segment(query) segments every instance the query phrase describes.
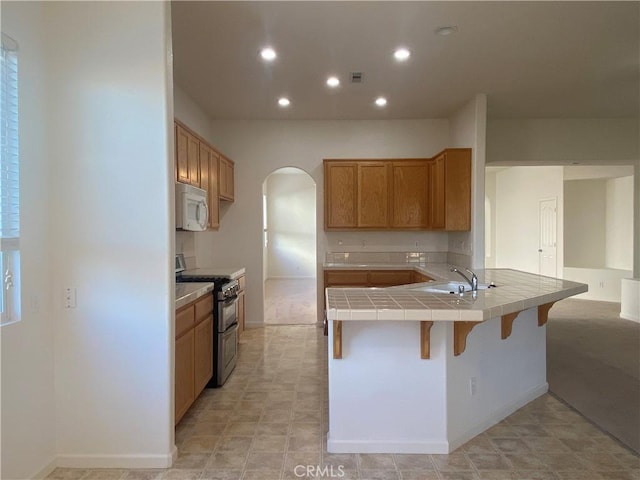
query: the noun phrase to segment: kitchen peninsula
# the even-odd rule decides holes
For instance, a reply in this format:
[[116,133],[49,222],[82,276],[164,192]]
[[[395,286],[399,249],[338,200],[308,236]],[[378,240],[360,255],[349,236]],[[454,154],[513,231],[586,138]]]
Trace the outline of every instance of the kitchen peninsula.
[[[546,323],[548,312],[555,301],[587,291],[587,285],[508,269],[493,269],[477,271],[480,288],[472,293],[463,278],[450,271],[451,264],[425,264],[421,265],[375,265],[375,270],[408,268],[435,281],[384,288],[326,288],[327,317],[329,321],[329,414],[328,451],[334,453],[449,453],[548,390],[546,378]],[[372,265],[326,265],[324,270],[372,270]]]

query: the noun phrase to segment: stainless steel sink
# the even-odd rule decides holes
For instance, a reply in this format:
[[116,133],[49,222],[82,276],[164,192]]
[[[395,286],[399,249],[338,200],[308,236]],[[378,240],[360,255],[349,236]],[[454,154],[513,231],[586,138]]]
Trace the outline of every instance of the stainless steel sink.
[[[455,294],[460,292],[460,287],[462,287],[465,293],[471,291],[471,287],[468,283],[464,282],[450,281],[452,282],[444,283],[424,284],[420,286],[411,289],[410,290],[434,293],[438,293]],[[495,287],[495,285],[485,284],[478,284],[478,290],[483,290]]]

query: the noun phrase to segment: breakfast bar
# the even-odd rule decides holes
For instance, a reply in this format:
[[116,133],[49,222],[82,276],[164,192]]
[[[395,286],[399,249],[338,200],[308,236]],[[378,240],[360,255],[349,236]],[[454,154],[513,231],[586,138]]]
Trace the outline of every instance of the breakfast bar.
[[329,414],[328,451],[334,453],[449,453],[547,391],[546,370],[546,323],[548,312],[554,302],[588,290],[584,284],[507,269],[492,269],[477,271],[478,289],[473,291],[462,277],[451,272],[451,265],[438,264],[422,267],[420,272],[434,281],[384,288],[326,288],[327,317],[329,322]]

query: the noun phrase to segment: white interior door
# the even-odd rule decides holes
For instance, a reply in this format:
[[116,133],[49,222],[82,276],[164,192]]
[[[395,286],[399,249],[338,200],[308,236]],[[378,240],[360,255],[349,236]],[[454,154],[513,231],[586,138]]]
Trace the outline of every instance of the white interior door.
[[557,277],[557,198],[540,200],[539,205],[539,273],[546,276]]

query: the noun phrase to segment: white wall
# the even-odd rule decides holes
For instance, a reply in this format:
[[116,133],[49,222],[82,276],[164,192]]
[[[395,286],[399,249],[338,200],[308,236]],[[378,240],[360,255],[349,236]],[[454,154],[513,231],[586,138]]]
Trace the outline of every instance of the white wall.
[[21,255],[22,321],[0,328],[1,342],[1,383],[2,387],[1,410],[1,478],[22,479],[46,474],[54,459],[55,451],[54,341],[54,317],[51,295],[49,233],[52,219],[49,199],[51,192],[49,180],[52,170],[48,161],[46,110],[46,58],[45,11],[41,3],[21,2],[2,2],[2,31],[16,40],[19,45],[19,102],[21,181]]
[[179,85],[174,85],[173,93],[174,103],[174,116],[179,120],[201,136],[207,141],[211,142],[211,129],[210,120],[206,113],[196,104],[194,100],[185,93]]
[[[377,121],[212,121],[212,143],[235,161],[236,185],[235,202],[222,208],[220,230],[216,232],[203,232],[195,236],[199,266],[245,266],[247,273],[247,324],[261,324],[263,307],[262,278],[262,185],[266,177],[276,169],[287,166],[299,167],[309,173],[318,185],[316,192],[318,242],[317,247],[318,261],[321,265],[327,251],[344,251],[345,239],[365,240],[365,246],[356,248],[366,251],[387,250],[388,244],[404,250],[415,250],[415,242],[419,241],[421,249],[428,251],[446,246],[447,233],[386,232],[347,234],[348,232],[323,232],[323,184],[322,159],[327,158],[378,158],[429,157],[449,146],[449,128],[447,120],[383,120]],[[319,302],[323,299],[320,284],[318,292]],[[320,304],[318,311],[323,311]]]
[[450,117],[450,148],[472,148],[472,191],[471,232],[449,233],[449,251],[457,254],[470,255],[472,268],[480,269],[484,267],[485,258],[484,245],[484,216],[485,162],[487,114],[487,99],[485,94],[478,94]]
[[528,165],[552,165],[569,164],[575,161],[585,164],[633,165],[640,157],[638,139],[639,126],[638,119],[617,119],[491,119],[487,126],[487,163],[494,165],[500,164],[513,165],[513,161]]
[[[634,198],[633,187],[633,176],[618,178],[606,180],[606,256],[605,263],[608,268],[633,270],[633,252],[634,248],[633,241],[633,202]],[[640,244],[635,247],[640,249]]]
[[[64,466],[158,467],[170,465],[173,448],[173,239],[173,144],[171,84],[169,4],[162,2],[59,2],[46,4],[46,37],[49,74],[47,80],[49,142],[47,156],[51,166],[50,192],[51,231],[48,240],[52,271],[48,287],[53,296],[52,312],[55,326],[55,395],[58,462]],[[62,289],[66,286],[77,287],[77,309],[62,309]]]
[[496,171],[491,168],[487,168],[485,172],[485,268],[495,268],[496,251],[495,247],[496,241]]
[[564,265],[568,267],[605,268],[606,238],[605,228],[606,224],[606,180],[600,179],[593,180],[573,180],[564,182]]
[[316,185],[312,178],[301,170],[299,174],[283,173],[276,171],[266,178],[268,232],[267,261],[268,268],[266,278],[316,278]]
[[631,277],[632,270],[604,268],[584,268],[564,267],[562,278],[568,280],[588,284],[588,292],[577,295],[573,298],[597,301],[616,302],[621,302],[622,279]]
[[535,273],[539,272],[538,250],[539,246],[539,203],[541,199],[557,198],[557,268],[558,275],[561,275],[564,262],[562,249],[563,241],[563,167],[512,167],[496,172],[496,210],[495,264],[496,268],[512,268]]

